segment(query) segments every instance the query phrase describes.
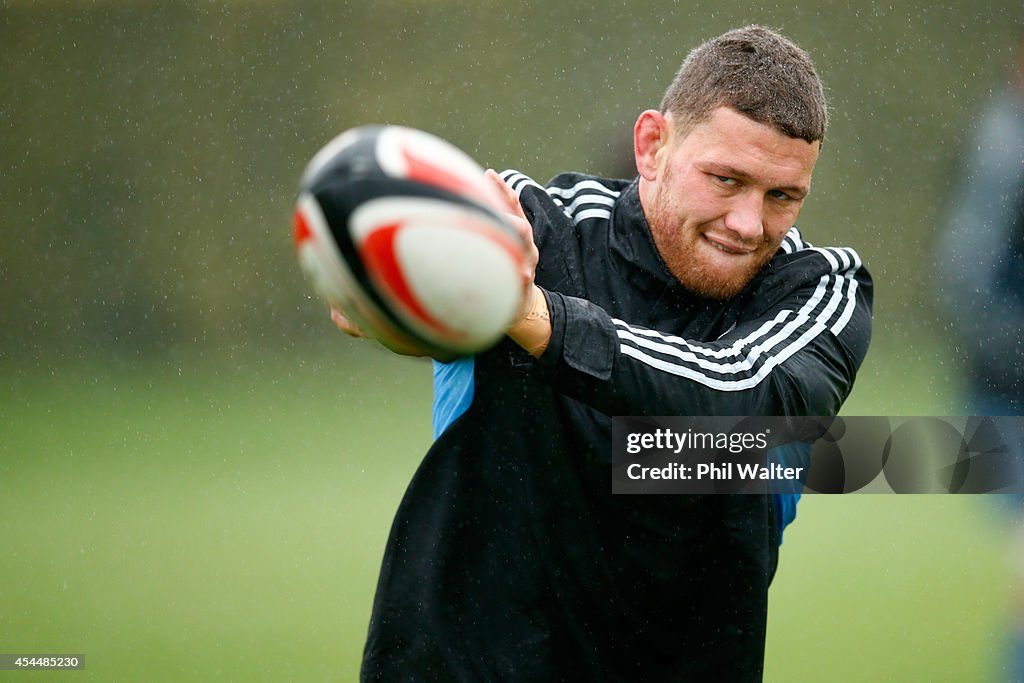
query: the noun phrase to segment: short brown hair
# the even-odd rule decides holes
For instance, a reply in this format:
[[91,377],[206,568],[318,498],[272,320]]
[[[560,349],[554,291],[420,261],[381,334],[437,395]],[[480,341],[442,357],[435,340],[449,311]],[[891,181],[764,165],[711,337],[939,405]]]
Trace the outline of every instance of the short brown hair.
[[661,112],[671,114],[682,133],[705,120],[718,107],[727,106],[757,122],[772,126],[788,136],[812,142],[824,140],[828,117],[824,91],[821,81],[807,53],[781,34],[762,26],[753,25],[730,31],[699,46],[688,55],[662,100]]

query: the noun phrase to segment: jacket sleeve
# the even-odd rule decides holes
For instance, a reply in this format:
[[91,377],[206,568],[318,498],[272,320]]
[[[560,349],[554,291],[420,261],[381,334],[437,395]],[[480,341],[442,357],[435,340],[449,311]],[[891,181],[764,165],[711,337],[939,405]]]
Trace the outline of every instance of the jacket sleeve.
[[603,309],[585,300],[546,290],[553,326],[552,340],[537,364],[557,390],[609,415],[695,415],[772,416],[835,415],[851,390],[855,375],[866,354],[871,324],[871,279],[852,250],[817,250],[809,256],[827,261],[820,277],[812,278],[714,342],[686,339],[612,318]]

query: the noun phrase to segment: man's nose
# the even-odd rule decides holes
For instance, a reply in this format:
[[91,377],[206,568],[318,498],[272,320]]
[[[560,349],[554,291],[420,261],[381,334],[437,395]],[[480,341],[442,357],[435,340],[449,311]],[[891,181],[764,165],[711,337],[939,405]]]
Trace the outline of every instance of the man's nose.
[[746,192],[733,198],[733,202],[725,216],[725,227],[746,242],[756,242],[760,240],[763,234],[763,216],[764,200],[758,192]]

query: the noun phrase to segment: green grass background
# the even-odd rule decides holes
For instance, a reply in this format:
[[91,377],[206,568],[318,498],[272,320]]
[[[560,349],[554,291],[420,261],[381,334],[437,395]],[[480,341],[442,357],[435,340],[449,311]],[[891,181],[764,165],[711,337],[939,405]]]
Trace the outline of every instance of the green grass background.
[[[430,366],[421,361],[394,358],[368,345],[343,339],[320,352],[287,357],[172,357],[136,364],[117,362],[7,369],[0,393],[0,651],[85,653],[87,671],[46,673],[0,672],[0,680],[147,681],[355,681],[379,563],[393,511],[429,439]],[[796,523],[788,530],[772,592],[766,673],[767,681],[997,681],[1009,620],[1011,523],[986,496],[805,496]],[[866,414],[895,397],[874,391],[881,380],[914,386],[928,406],[928,378],[869,365],[847,414]]]

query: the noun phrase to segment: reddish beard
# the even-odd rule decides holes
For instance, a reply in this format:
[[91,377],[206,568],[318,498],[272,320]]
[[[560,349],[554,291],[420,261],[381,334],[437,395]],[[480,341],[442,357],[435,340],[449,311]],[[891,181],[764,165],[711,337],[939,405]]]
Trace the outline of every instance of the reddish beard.
[[761,252],[725,271],[713,268],[701,254],[707,245],[699,244],[706,239],[702,235],[702,226],[686,226],[678,216],[680,212],[674,211],[672,199],[663,194],[673,185],[670,171],[658,189],[654,204],[647,217],[651,234],[656,247],[670,273],[685,287],[698,295],[715,300],[725,300],[737,296],[768,261],[775,250],[768,248],[767,237],[755,247]]

